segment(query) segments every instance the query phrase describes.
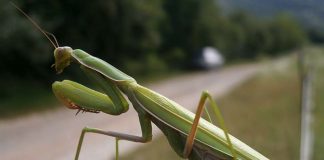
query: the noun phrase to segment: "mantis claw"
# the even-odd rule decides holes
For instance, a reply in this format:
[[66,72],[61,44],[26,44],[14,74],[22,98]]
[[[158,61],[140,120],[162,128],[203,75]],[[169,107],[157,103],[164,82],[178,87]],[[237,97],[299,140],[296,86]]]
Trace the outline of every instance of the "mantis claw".
[[75,115],[76,117],[81,110],[80,108],[76,113]]

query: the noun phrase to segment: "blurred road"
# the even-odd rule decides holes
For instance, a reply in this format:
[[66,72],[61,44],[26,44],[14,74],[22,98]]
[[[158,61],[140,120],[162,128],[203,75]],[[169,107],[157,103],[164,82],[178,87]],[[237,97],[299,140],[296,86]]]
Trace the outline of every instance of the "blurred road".
[[[117,117],[101,114],[86,113],[75,116],[76,112],[62,107],[56,110],[33,114],[28,116],[11,120],[0,121],[0,159],[5,160],[19,160],[23,159],[30,160],[71,160],[74,156],[79,136],[81,131],[84,126],[94,127],[109,130],[122,132],[131,134],[140,135],[140,128],[136,112],[132,108],[126,113]],[[260,67],[257,63],[247,65],[239,65],[228,67],[218,71],[199,72],[174,78],[153,84],[145,85],[150,88],[172,99],[191,110],[195,110],[197,104],[202,90],[207,90],[215,96],[220,97],[256,73]],[[86,135],[80,157],[81,160],[96,159],[94,160],[113,159],[115,151],[115,139],[101,135],[89,134]],[[120,154],[128,152],[136,147],[144,144],[138,144],[130,142],[121,141],[120,146]],[[154,125],[153,138],[161,133]]]

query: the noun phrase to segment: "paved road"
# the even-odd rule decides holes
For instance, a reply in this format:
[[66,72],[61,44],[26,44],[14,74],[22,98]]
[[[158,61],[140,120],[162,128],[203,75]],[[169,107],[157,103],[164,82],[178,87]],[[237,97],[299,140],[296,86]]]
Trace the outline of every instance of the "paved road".
[[[132,108],[126,113],[117,117],[103,114],[97,114],[87,113],[74,116],[76,112],[62,107],[54,111],[43,112],[12,120],[0,121],[0,156],[2,160],[19,160],[23,159],[30,160],[69,160],[73,159],[77,143],[81,129],[85,126],[93,127],[139,135],[141,134],[136,112]],[[216,71],[203,72],[195,73],[174,78],[162,82],[146,85],[150,88],[172,99],[191,110],[194,110],[198,102],[202,90],[208,90],[217,97],[224,95],[233,88],[256,73],[261,66],[253,64],[251,65],[241,65],[229,67],[222,70]],[[80,159],[85,160],[94,159],[98,160],[109,159],[113,159],[114,153],[114,139],[100,135],[88,134],[85,139],[81,154]],[[121,141],[120,148],[122,149],[121,154],[128,152],[137,146],[144,145],[125,141]],[[154,125],[153,137],[161,133]]]

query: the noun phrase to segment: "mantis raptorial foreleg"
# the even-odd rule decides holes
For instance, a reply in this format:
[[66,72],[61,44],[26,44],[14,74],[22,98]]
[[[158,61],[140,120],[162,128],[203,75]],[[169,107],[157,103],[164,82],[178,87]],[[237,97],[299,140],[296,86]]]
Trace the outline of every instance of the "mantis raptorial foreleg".
[[[152,136],[152,131],[151,122],[147,114],[143,113],[144,114],[139,114],[139,119],[141,126],[142,132],[142,136],[137,136],[121,133],[110,131],[105,131],[100,129],[94,128],[85,127],[82,131],[81,135],[79,139],[78,145],[76,153],[75,158],[77,160],[80,154],[81,148],[85,134],[86,133],[94,133],[111,136],[116,138],[116,159],[118,159],[118,141],[121,140],[125,140],[144,143],[151,140]],[[101,87],[101,88],[108,96],[113,102],[114,112],[111,113],[117,113],[115,114],[121,113],[128,109],[128,104],[118,88],[110,81],[105,80],[105,78],[101,76],[101,75],[94,71],[86,68],[85,67],[81,67],[85,72],[88,77]],[[71,98],[70,95],[64,95],[64,99],[62,100],[67,100]],[[82,90],[91,90],[83,86],[82,86]],[[95,96],[91,98],[94,99],[98,99]],[[80,99],[87,98],[85,97],[80,97]],[[73,100],[69,103],[74,103]],[[73,82],[76,84],[78,83]],[[135,105],[137,104],[132,104]]]
[[[219,109],[217,105],[210,94],[206,91],[204,91],[201,96],[197,109],[193,123],[192,127],[190,131],[186,140],[186,142],[183,154],[186,158],[189,156],[192,150],[197,129],[199,123],[199,119],[201,118],[205,104],[206,100],[208,99],[215,115],[220,124],[222,129],[223,129],[225,135],[228,143],[228,145],[232,153],[234,159],[236,159],[236,154],[233,147],[232,143],[229,137],[227,129],[224,122],[223,118]],[[205,111],[207,114],[208,118],[210,122],[212,121],[209,114],[207,109],[205,107]]]

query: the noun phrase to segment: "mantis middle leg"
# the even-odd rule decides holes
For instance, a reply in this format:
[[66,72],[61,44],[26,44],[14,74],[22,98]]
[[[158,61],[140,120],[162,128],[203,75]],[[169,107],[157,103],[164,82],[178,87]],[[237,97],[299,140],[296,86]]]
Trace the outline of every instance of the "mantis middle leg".
[[[201,96],[197,109],[193,124],[191,129],[187,137],[185,147],[183,153],[184,157],[188,157],[190,154],[192,150],[197,129],[199,122],[200,117],[201,117],[205,103],[207,99],[210,101],[210,104],[223,130],[227,140],[228,144],[229,147],[232,153],[234,159],[236,159],[236,154],[234,150],[233,146],[229,137],[227,129],[224,122],[223,118],[219,109],[212,97],[207,91],[204,91]],[[211,122],[211,118],[206,108],[205,111],[206,112],[210,122]]]

